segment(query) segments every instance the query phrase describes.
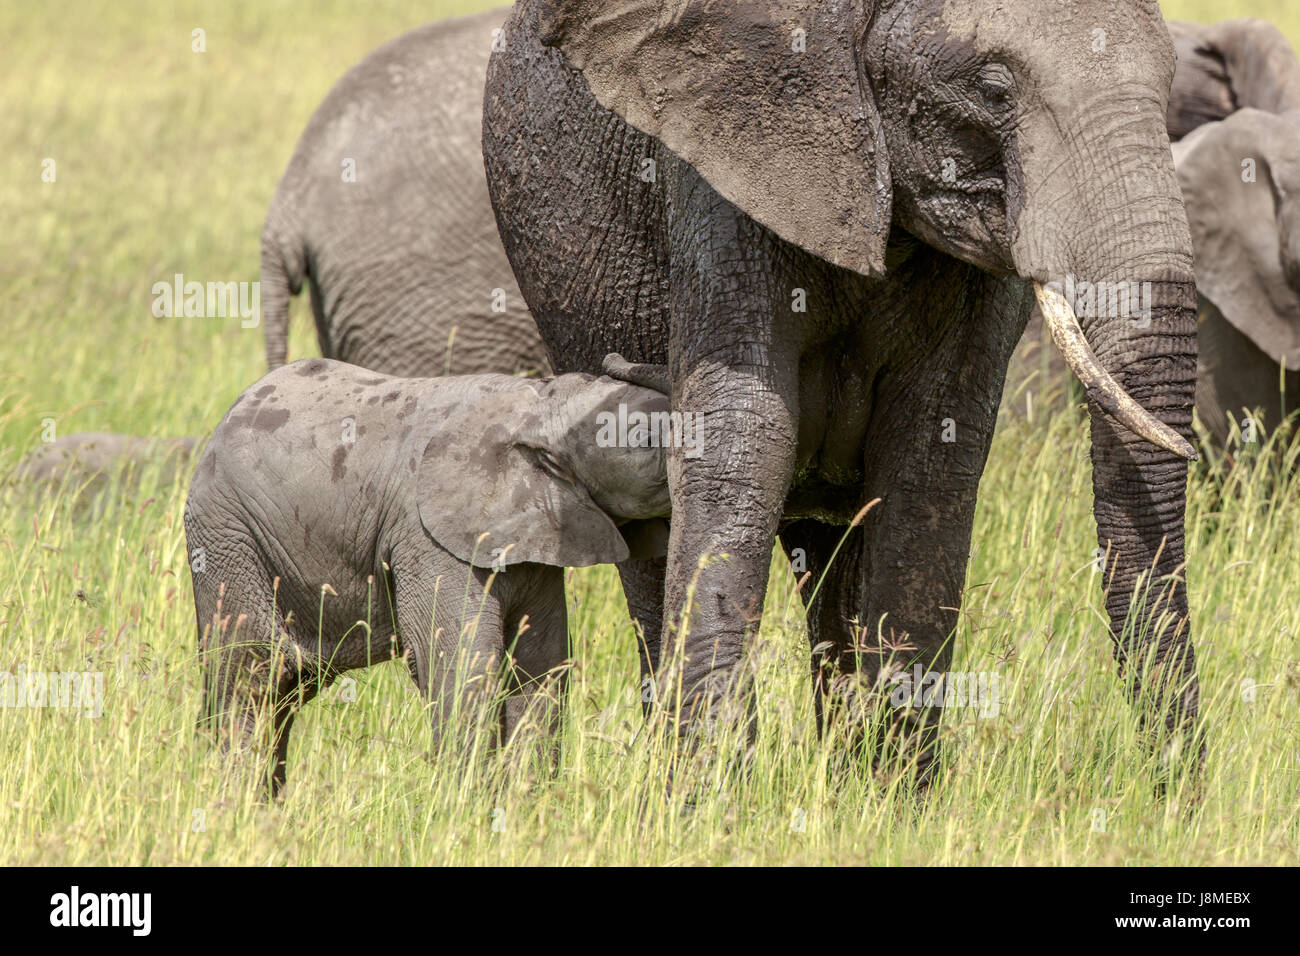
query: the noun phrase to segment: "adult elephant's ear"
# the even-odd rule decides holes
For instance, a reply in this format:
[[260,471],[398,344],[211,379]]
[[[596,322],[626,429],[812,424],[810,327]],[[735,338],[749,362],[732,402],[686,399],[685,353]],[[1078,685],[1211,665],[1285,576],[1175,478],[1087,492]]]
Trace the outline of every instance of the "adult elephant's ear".
[[542,43],[559,48],[571,64],[581,70],[598,102],[690,163],[720,195],[786,240],[830,262],[865,275],[882,275],[891,213],[891,180],[879,115],[854,55],[866,31],[871,0],[846,0],[833,4],[818,0],[627,0],[614,9],[602,0],[540,0]]
[[471,416],[447,416],[424,450],[417,476],[418,511],[422,526],[432,539],[459,559],[481,568],[502,568],[528,561],[556,566],[585,566],[626,560],[630,550],[615,524],[558,462],[537,447],[525,443],[524,437],[537,425],[537,394],[530,391],[484,397]]
[[1300,289],[1288,281],[1287,271],[1296,272],[1291,231],[1300,228],[1300,132],[1300,112],[1277,116],[1246,108],[1235,113],[1226,120],[1201,127],[1175,147],[1175,159],[1193,239],[1198,292],[1217,306],[1227,320],[1270,357],[1292,370],[1300,369]]

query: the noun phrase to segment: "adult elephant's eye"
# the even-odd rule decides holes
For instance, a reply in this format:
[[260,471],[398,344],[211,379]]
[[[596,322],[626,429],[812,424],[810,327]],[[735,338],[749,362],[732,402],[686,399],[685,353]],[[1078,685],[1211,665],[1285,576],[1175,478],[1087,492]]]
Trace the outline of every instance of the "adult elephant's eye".
[[976,78],[976,85],[981,97],[988,106],[995,109],[1003,108],[1011,101],[1015,86],[1014,78],[1009,68],[1000,63],[989,63],[980,69]]

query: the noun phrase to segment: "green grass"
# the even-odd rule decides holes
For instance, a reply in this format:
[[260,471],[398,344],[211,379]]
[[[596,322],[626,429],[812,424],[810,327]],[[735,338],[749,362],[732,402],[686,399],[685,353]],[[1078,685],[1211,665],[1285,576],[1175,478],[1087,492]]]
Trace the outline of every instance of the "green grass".
[[[1300,492],[1243,469],[1230,496],[1202,474],[1190,486],[1188,571],[1209,748],[1201,803],[1192,810],[1183,789],[1161,804],[1151,797],[1156,773],[1115,676],[1091,559],[1095,543],[1084,425],[1068,412],[1046,421],[1004,420],[983,482],[955,670],[997,673],[1004,691],[996,719],[956,710],[946,724],[948,773],[925,804],[842,760],[814,734],[801,617],[782,560],[775,565],[767,615],[753,656],[760,696],[760,733],[750,773],[704,789],[692,813],[663,798],[662,750],[642,726],[634,642],[612,568],[571,574],[575,660],[562,766],[556,778],[463,769],[430,755],[428,725],[400,664],[358,672],[355,702],[333,690],[306,708],[295,729],[288,794],[281,806],[263,807],[194,727],[200,684],[181,519],[185,488],[150,471],[90,516],[61,498],[0,489],[0,671],[102,671],[105,713],[93,720],[59,709],[0,709],[0,862],[57,864],[656,863],[1227,864],[1300,862],[1300,647]],[[154,319],[149,287],[178,271],[198,280],[256,280],[260,218],[308,115],[341,72],[380,42],[437,15],[473,6],[410,1],[50,2],[0,6],[5,55],[0,68],[0,303],[0,476],[38,442],[43,419],[53,418],[60,434],[99,429],[157,435],[202,434],[264,369],[260,331],[227,319]],[[1300,15],[1288,1],[1243,3],[1233,12],[1268,15],[1300,40]],[[1207,1],[1165,4],[1166,15],[1214,18],[1230,11]],[[292,347],[299,357],[315,344],[300,301]],[[40,182],[43,158],[56,159],[57,182]],[[191,52],[193,28],[206,29],[207,53]]]

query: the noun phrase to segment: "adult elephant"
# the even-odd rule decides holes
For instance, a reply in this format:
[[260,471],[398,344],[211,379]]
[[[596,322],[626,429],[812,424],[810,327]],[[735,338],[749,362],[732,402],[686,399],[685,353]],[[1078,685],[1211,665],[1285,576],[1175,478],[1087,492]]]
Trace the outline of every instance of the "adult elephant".
[[1271,429],[1300,405],[1300,109],[1278,115],[1254,109],[1242,109],[1220,122],[1205,125],[1174,146],[1173,152],[1188,212],[1196,256],[1196,277],[1201,298],[1200,349],[1196,408],[1200,419],[1218,445],[1227,445],[1234,417],[1245,430],[1253,430],[1241,416],[1259,412],[1259,430]]
[[1205,123],[1222,120],[1239,108],[1253,108],[1275,113],[1300,108],[1300,63],[1286,38],[1277,27],[1264,19],[1230,19],[1212,24],[1170,21],[1169,28],[1175,44],[1178,63],[1169,100],[1168,123],[1171,139],[1178,140]]
[[[1196,716],[1198,694],[1183,578],[1185,481],[1197,350],[1191,244],[1164,123],[1175,56],[1156,2],[996,3],[903,0],[828,4],[802,0],[768,2],[519,0],[488,68],[482,137],[490,192],[508,256],[558,370],[598,370],[607,351],[670,367],[673,407],[702,415],[705,452],[668,459],[673,512],[667,567],[621,566],[630,606],[646,633],[646,666],[680,648],[687,732],[698,730],[699,707],[747,688],[741,654],[762,610],[774,536],[821,582],[804,588],[819,709],[878,677],[883,658],[947,670],[961,600],[975,504],[1008,360],[1038,288],[1091,401],[1095,508],[1100,543],[1109,554],[1107,605],[1118,658],[1135,696],[1151,694],[1166,726],[1182,732]],[[1156,299],[1152,324],[1065,314],[1047,285],[1071,274],[1095,282],[1150,281]],[[903,715],[923,781],[934,772],[936,708]],[[859,679],[825,680],[835,670]]]
[[390,375],[415,376],[488,372],[547,372],[548,361],[535,326],[516,285],[492,219],[481,157],[481,95],[490,51],[507,10],[499,9],[465,17],[436,21],[404,35],[372,52],[337,83],[309,121],[273,199],[262,232],[261,275],[268,365],[273,369],[286,362],[289,301],[308,282],[321,354]]

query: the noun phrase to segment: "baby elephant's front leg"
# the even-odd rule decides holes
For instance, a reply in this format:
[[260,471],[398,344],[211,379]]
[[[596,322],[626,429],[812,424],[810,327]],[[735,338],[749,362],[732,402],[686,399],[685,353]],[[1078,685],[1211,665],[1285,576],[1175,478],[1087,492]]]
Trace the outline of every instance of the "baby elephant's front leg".
[[500,700],[502,651],[499,620],[493,609],[470,608],[468,614],[436,612],[424,617],[404,613],[399,605],[399,617],[422,622],[404,629],[406,634],[414,632],[419,636],[408,642],[415,655],[414,677],[422,699],[429,709],[435,751],[467,755],[482,747],[498,746],[502,733],[502,722],[496,706]]
[[507,696],[504,702],[504,739],[509,747],[528,746],[525,741],[531,740],[548,753],[552,768],[558,762],[559,724],[561,709],[567,686],[569,648],[564,590],[564,568],[524,564],[508,573],[525,573],[535,578],[526,589],[526,600],[512,602],[512,612],[506,615],[504,638],[507,653],[505,675]]
[[495,706],[501,695],[502,617],[498,600],[485,590],[491,572],[469,566],[424,543],[412,553],[395,554],[393,572],[397,626],[402,644],[413,659],[412,675],[430,715],[435,752],[467,756],[498,744],[502,732],[501,719]]
[[551,742],[557,729],[568,646],[562,568],[530,564],[516,565],[495,576],[485,569],[457,567],[451,571],[431,572],[437,562],[424,562],[416,574],[395,568],[398,626],[404,644],[414,656],[413,675],[423,700],[429,705],[435,751],[466,755],[477,752],[479,746],[496,747],[523,737]]

